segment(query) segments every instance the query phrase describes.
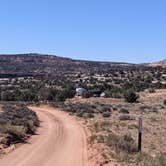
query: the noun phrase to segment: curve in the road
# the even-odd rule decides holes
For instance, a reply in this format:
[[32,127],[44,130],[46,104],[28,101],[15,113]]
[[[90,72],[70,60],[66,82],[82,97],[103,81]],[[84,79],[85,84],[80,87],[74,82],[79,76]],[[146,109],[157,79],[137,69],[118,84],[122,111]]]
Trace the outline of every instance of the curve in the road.
[[77,121],[70,117],[66,114],[62,112],[49,107],[31,107],[31,109],[35,111],[38,115],[41,122],[41,126],[38,130],[37,134],[30,139],[28,143],[21,146],[0,160],[0,166],[89,166],[87,154],[86,135],[84,130]]

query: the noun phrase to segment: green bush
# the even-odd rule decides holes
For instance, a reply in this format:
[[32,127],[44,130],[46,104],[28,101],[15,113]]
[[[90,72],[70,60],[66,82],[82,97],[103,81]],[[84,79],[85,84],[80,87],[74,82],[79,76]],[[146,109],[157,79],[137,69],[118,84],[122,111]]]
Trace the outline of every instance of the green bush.
[[132,103],[136,102],[139,97],[133,90],[129,90],[124,93],[124,97],[127,102]]
[[17,89],[15,90],[8,90],[1,92],[0,99],[0,100],[5,101],[26,101],[24,102],[32,101],[36,101],[34,102],[38,101],[38,98],[37,93],[34,92],[30,89],[22,91]]

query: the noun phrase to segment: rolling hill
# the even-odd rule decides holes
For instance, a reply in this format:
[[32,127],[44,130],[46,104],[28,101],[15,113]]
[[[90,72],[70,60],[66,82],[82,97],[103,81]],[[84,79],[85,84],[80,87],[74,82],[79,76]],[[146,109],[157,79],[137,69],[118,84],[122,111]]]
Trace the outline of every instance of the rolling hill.
[[97,72],[95,73],[106,71],[108,71],[113,68],[115,69],[118,68],[139,67],[142,66],[154,67],[159,66],[166,66],[166,60],[165,60],[158,62],[153,63],[136,65],[136,64],[116,62],[101,62],[93,61],[79,60],[75,60],[68,58],[60,57],[53,55],[47,55],[41,54],[31,53],[29,54],[20,54],[4,55],[0,55],[0,77],[3,77],[10,76],[8,77],[23,76],[49,75],[56,76],[62,76],[63,74],[70,73],[77,73],[79,72],[84,73]]
[[0,55],[0,74],[5,76],[6,75],[43,75],[48,74],[55,75],[59,75],[72,72],[72,73],[79,72],[83,72],[81,73],[87,72],[91,72],[107,70],[113,67],[114,66],[124,66],[122,67],[129,66],[133,66],[134,64],[125,63],[105,62],[86,61],[80,60],[74,60],[69,58],[65,58],[52,55],[32,54],[33,53],[29,54],[25,54],[5,55]]

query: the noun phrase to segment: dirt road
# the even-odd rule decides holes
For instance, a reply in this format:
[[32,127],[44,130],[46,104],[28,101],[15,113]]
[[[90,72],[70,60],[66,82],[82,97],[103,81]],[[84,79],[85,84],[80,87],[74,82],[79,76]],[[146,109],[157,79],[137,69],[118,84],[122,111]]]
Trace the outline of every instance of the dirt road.
[[88,162],[87,152],[86,139],[86,135],[84,129],[80,126],[78,122],[64,113],[48,107],[31,107],[38,115],[41,122],[41,126],[38,130],[37,135],[33,136],[28,142],[28,143],[21,146],[0,160],[0,166],[91,166]]

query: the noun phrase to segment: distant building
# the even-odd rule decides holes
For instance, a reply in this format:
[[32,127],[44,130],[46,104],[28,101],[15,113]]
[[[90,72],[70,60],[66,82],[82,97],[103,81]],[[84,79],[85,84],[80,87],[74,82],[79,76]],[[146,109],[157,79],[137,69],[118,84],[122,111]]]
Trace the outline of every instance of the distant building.
[[105,97],[106,96],[105,92],[102,92],[100,95],[100,97]]
[[76,97],[85,97],[88,93],[88,91],[86,89],[82,88],[76,88]]
[[98,89],[90,90],[89,91],[84,88],[76,88],[76,97],[80,97],[84,98],[91,97],[105,97],[105,93]]

